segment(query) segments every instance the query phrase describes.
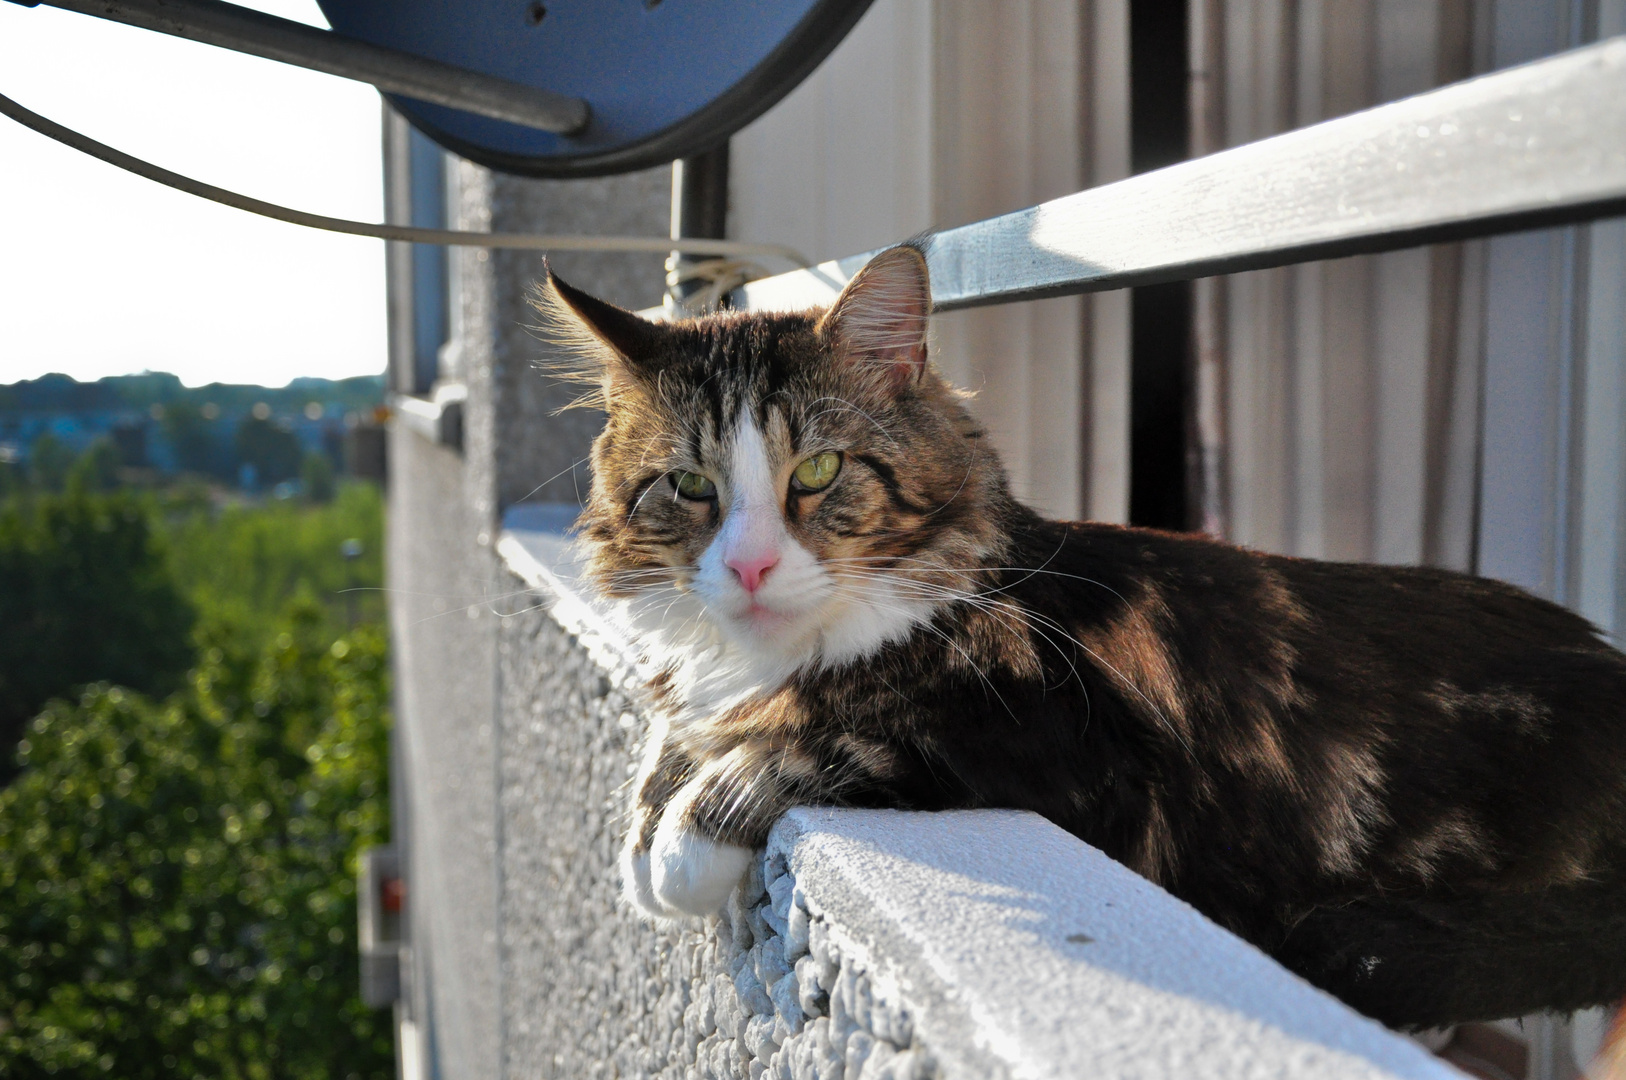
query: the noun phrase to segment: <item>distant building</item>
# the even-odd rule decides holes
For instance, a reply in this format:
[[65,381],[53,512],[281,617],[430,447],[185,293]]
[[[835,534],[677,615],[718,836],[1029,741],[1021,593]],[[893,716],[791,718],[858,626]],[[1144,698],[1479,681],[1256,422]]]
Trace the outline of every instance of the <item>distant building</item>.
[[[345,469],[347,432],[355,415],[371,416],[383,399],[383,377],[361,377],[338,381],[303,377],[282,388],[219,384],[187,389],[175,376],[164,373],[146,373],[82,383],[59,373],[0,387],[0,444],[9,463],[26,465],[37,441],[47,433],[72,454],[83,453],[96,439],[110,439],[125,466],[154,469],[160,473],[199,472],[233,483],[242,477],[238,432],[245,419],[258,415],[295,439],[298,459],[313,452],[326,455],[337,469]],[[370,466],[367,474],[381,479],[382,473]]]

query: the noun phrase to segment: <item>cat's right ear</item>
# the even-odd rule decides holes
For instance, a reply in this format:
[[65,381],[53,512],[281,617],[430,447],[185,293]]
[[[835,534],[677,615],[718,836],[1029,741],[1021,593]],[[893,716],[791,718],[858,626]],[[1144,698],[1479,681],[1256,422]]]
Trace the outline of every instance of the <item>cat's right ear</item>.
[[906,243],[880,252],[855,275],[818,323],[819,334],[847,361],[881,373],[886,383],[895,389],[918,381],[926,369],[928,324],[931,311],[931,291],[927,261],[920,248]]
[[568,353],[566,361],[551,366],[556,374],[569,380],[599,384],[605,399],[601,401],[594,395],[576,404],[603,406],[617,390],[629,384],[639,371],[656,363],[662,351],[665,327],[574,288],[548,268],[531,301],[544,320],[540,330]]

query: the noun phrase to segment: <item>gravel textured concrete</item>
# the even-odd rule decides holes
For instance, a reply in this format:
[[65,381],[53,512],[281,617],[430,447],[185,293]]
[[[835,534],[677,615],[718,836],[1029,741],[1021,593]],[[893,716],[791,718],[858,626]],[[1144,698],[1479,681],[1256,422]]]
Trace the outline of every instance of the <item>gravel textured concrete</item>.
[[408,935],[412,953],[404,969],[411,1013],[436,1031],[434,1054],[445,1076],[490,1076],[495,1068],[498,1037],[496,950],[498,881],[495,751],[496,621],[486,603],[499,574],[489,543],[490,521],[470,503],[479,489],[460,456],[398,427],[391,432],[392,481],[386,550],[396,706],[392,772],[393,836],[411,886]]
[[618,823],[641,729],[631,648],[576,589],[568,548],[556,531],[512,528],[498,546],[505,565],[551,605],[505,622],[501,631],[502,900],[507,1075],[627,1075],[864,1080],[868,1078],[1108,1076],[1445,1080],[1455,1073],[1417,1047],[1316,990],[1176,899],[1039,817],[1008,810],[932,814],[804,808],[787,813],[724,917],[699,928],[657,930],[637,923],[615,898]]
[[535,609],[504,619],[500,633],[500,725],[499,748],[502,1076],[756,1078],[765,1072],[798,1079],[885,1076],[903,1080],[930,1075],[929,1055],[910,1044],[908,1018],[875,997],[863,970],[846,962],[824,925],[792,902],[795,889],[783,854],[765,860],[733,899],[724,917],[689,927],[656,928],[640,922],[620,902],[615,862],[625,790],[643,725],[622,670],[606,670],[546,613]]
[[[536,327],[539,320],[528,299],[547,264],[576,286],[609,301],[637,309],[660,304],[665,279],[661,255],[461,249],[452,253],[453,294],[463,301],[453,320],[455,349],[447,359],[468,372],[472,408],[490,408],[489,431],[501,434],[501,443],[470,446],[471,453],[495,462],[495,499],[502,508],[526,501],[577,502],[589,484],[584,462],[592,439],[602,425],[602,414],[591,410],[557,411],[580,394],[581,388],[546,378],[542,372],[555,352]],[[671,167],[585,181],[539,181],[501,175],[462,161],[457,168],[457,227],[497,231],[664,237],[669,229]]]
[[[525,287],[542,272],[540,254],[458,248],[450,250],[450,339],[441,352],[441,377],[467,386],[462,452],[436,445],[399,426],[392,430],[387,562],[396,689],[393,829],[409,883],[407,951],[403,958],[404,1018],[415,1023],[427,1075],[449,1079],[496,1077],[507,1062],[514,981],[505,977],[506,913],[516,910],[513,894],[544,885],[510,869],[531,848],[505,844],[522,758],[512,758],[500,741],[515,736],[517,696],[500,696],[498,622],[530,601],[492,557],[501,509],[530,497],[574,501],[580,477],[573,472],[602,418],[586,411],[552,416],[568,392],[536,371],[546,347],[525,328],[535,321],[525,304]],[[545,182],[502,176],[461,161],[452,165],[448,216],[451,227],[500,231],[664,235],[668,225],[670,169],[589,181]],[[579,286],[639,307],[660,300],[661,256],[561,255],[556,262]],[[558,834],[585,838],[587,825],[573,818]],[[391,349],[396,363],[410,362],[411,350],[398,340]],[[612,980],[606,1001],[614,1008],[624,988]],[[567,893],[542,891],[552,905]],[[536,1069],[514,1063],[515,1071],[534,1076]],[[609,1065],[633,1076],[638,1066]]]

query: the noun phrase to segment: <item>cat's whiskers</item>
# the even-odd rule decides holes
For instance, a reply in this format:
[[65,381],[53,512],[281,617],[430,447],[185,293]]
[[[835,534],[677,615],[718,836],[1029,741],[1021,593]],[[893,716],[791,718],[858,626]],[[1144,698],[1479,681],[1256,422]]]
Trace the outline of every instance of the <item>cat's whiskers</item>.
[[[927,579],[931,576],[954,579],[975,578],[990,570],[1031,570],[1068,577],[1113,590],[1089,578],[1032,568],[979,567],[972,569],[949,567],[932,560],[905,555],[887,560],[882,557],[847,557],[823,561],[833,571],[831,596],[854,605],[911,616],[917,615],[902,605],[878,600],[866,579],[880,580],[879,575],[892,574],[885,583],[894,590],[944,605],[962,603],[986,612],[1001,621],[1022,627],[1040,637],[1067,664],[1072,676],[1087,693],[1087,687],[1062,641],[1068,642],[1110,671],[1141,698],[1173,736],[1181,736],[1154,702],[1120,671],[1053,619],[994,597],[1011,587],[982,587],[975,591]],[[960,644],[928,620],[918,621],[915,626],[946,641],[992,689],[990,677]],[[705,611],[697,611],[672,635],[675,640],[686,637],[689,626],[705,616]],[[920,563],[918,567],[864,565],[876,561],[899,561]],[[674,596],[663,611],[663,618],[682,597]],[[646,572],[668,574],[664,567]],[[841,571],[857,580],[848,582]]]
[[[1090,649],[1054,620],[1006,601],[991,599],[987,593],[970,593],[933,583],[905,578],[903,587],[916,589],[917,594],[942,596],[945,604],[961,603],[984,611],[1001,620],[1016,619],[1030,631],[1042,638],[1067,665],[1071,674],[1083,693],[1087,710],[1091,709],[1087,683],[1080,674],[1074,661],[1048,631],[1053,631],[1085,652],[1095,655]],[[1165,726],[1170,726],[1160,710],[1148,700],[1148,702]],[[1058,688],[1066,683],[1064,682],[1044,689]],[[946,571],[950,573],[967,573],[964,571]]]
[[[894,447],[898,447],[899,443],[889,430],[867,411],[846,399],[834,396],[826,396],[815,399],[809,403],[809,407],[826,402],[833,402],[845,407],[845,410],[855,412],[870,422]],[[827,415],[839,413],[842,409],[826,409],[808,418],[806,426],[811,427],[813,423]]]
[[489,593],[452,593],[419,591],[393,587],[379,587],[358,586],[335,591],[335,596],[351,593],[374,592],[393,596],[405,596],[443,600],[468,600],[478,602],[492,602],[516,596],[531,595],[535,591],[528,586],[493,595]]
[[[660,619],[663,625],[670,615],[672,608],[687,598],[687,594],[674,587],[670,587],[671,597],[667,598],[665,606],[661,610]],[[686,632],[689,625],[705,615],[704,608],[690,614],[689,618],[677,626],[674,637],[679,638]],[[666,592],[664,588],[658,592]],[[649,606],[654,607],[653,601]]]
[[536,486],[514,503],[523,504],[549,484],[561,476],[572,472],[580,466],[587,463],[591,458],[583,457],[573,462]]
[[[1114,676],[1118,682],[1141,700],[1169,735],[1175,739],[1189,755],[1195,752],[1187,738],[1170,720],[1164,712],[1135,681],[1115,665],[1052,619],[1031,610],[1010,605],[1000,605],[1000,613],[1008,616],[1013,615],[1022,619],[1065,658],[1065,654],[1042,628],[1048,627],[1076,646]],[[1073,673],[1085,689],[1087,701],[1087,686],[1073,665]],[[965,602],[976,603],[973,599],[967,598]]]
[[[906,578],[889,582],[893,587],[911,591],[916,595],[940,600],[943,607],[961,604],[979,609],[1000,618],[1030,618],[1031,614],[1007,602],[994,600],[985,595],[915,578]],[[1035,627],[1037,631],[1054,647],[1056,642]],[[1054,627],[1066,637],[1064,629]],[[858,574],[862,576],[866,571],[859,570]],[[1057,653],[1066,654],[1058,648]]]
[[[751,642],[732,633],[726,620],[699,595],[688,589],[667,583],[647,589],[643,594],[623,600],[620,609],[630,631],[656,644],[662,657],[675,665],[679,676],[676,689],[690,719],[698,719],[701,712],[713,712],[778,686],[805,665],[812,651],[792,641],[787,647],[774,650],[751,649]],[[695,605],[681,621],[673,621],[672,608],[687,601]],[[805,630],[798,640],[806,641],[812,633]]]
[[[916,623],[913,628],[917,632],[924,632],[938,637],[960,656],[979,677],[1012,718],[1018,719],[989,676],[959,641],[927,619]],[[878,601],[866,593],[855,593],[855,598],[861,603],[874,608],[908,614],[908,609]]]
[[[980,565],[965,568],[949,567],[934,563],[927,564],[946,573],[964,574],[993,573],[1011,573],[1033,576],[1043,575],[1064,578],[1096,586],[1108,592],[1127,605],[1128,601],[1121,593],[1101,581],[1075,574],[1046,569],[1047,561],[1039,567],[1004,566],[1000,565]],[[827,562],[864,562],[891,563],[913,561],[926,562],[914,556],[862,556],[825,560]],[[1007,592],[1016,585],[1019,581],[992,588],[991,592]],[[905,569],[885,566],[875,566],[875,570]]]
[[943,502],[935,509],[928,513],[928,517],[935,516],[945,510],[958,499],[964,490],[975,470],[977,462],[977,448],[973,443],[971,456],[959,485],[953,495]]
[[682,444],[674,433],[663,431],[646,441],[636,466],[636,470],[639,474],[647,467],[651,453],[659,443],[665,443],[669,449],[679,448]]
[[[660,486],[661,477],[655,477],[646,487],[627,514],[628,521],[635,517],[645,498]],[[672,486],[672,494],[676,497],[676,489]]]
[[[1181,745],[1188,755],[1194,755],[1195,751],[1187,738],[1170,720],[1163,711],[1137,683],[1104,657],[1048,617],[1024,607],[1017,609],[1027,620],[1039,620],[1051,627],[1089,655],[1100,665],[1117,677],[1118,681],[1139,697],[1168,733]],[[1095,584],[1111,592],[1128,606],[1128,602],[1120,593],[1103,583],[1074,575],[1062,575]],[[1043,573],[1049,562],[1059,555],[1064,539],[1039,568],[1031,568],[1030,573]],[[1003,591],[1011,586],[1006,586],[996,591]]]
[[408,596],[424,599],[457,601],[456,605],[424,616],[411,622],[408,626],[416,627],[438,619],[464,613],[469,609],[463,603],[470,600],[479,605],[484,605],[491,614],[500,618],[506,618],[547,607],[551,601],[545,601],[508,614],[497,610],[492,605],[503,600],[521,596],[535,596],[535,590],[527,587],[493,595],[488,593],[473,594],[424,592],[388,587],[359,587],[337,591],[341,594],[351,592],[375,592],[396,596]]

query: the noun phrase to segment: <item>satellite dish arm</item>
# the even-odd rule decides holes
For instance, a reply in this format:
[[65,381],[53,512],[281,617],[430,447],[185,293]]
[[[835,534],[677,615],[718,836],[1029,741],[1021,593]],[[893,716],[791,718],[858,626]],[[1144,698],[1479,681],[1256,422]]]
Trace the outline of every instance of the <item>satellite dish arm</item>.
[[[42,0],[46,5],[107,19],[372,84],[380,90],[562,135],[578,134],[589,122],[592,112],[585,101],[366,42],[216,0]],[[41,0],[13,0],[27,6],[38,6]]]

